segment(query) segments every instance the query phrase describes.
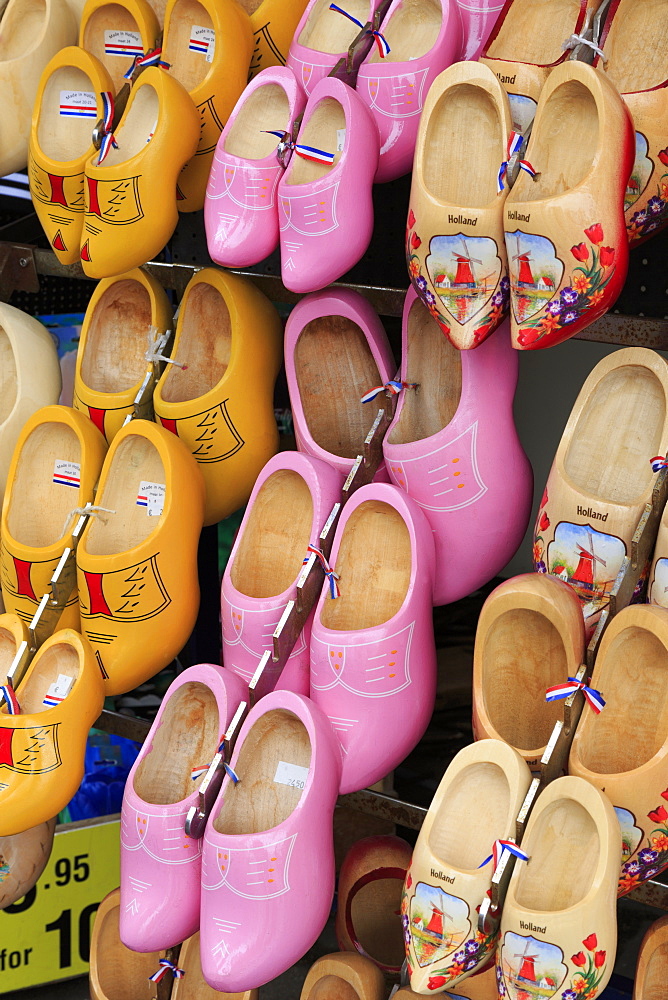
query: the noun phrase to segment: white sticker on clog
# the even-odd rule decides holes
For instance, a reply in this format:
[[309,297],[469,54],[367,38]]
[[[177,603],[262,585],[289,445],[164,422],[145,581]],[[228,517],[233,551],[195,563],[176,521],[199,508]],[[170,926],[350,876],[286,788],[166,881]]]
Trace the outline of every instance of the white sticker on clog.
[[87,118],[95,120],[98,118],[97,103],[96,94],[92,92],[76,91],[60,91],[59,113],[62,117],[74,117]]
[[274,778],[274,783],[281,783],[293,787],[304,789],[309,773],[309,768],[295,764],[279,761]]
[[346,128],[337,130],[337,144],[336,151],[339,152],[343,151],[345,143],[346,137]]
[[50,685],[46,695],[43,700],[43,704],[48,707],[54,707],[62,703],[69,693],[74,683],[75,678],[68,675],[59,674],[58,679]]
[[140,484],[139,491],[136,502],[138,506],[146,508],[148,516],[158,516],[162,514],[164,506],[166,488],[165,484],[143,481]]
[[207,62],[212,63],[215,51],[215,30],[208,27],[193,25],[191,29],[189,45],[189,50],[195,52],[205,55]]
[[136,32],[124,30],[105,30],[104,35],[105,55],[123,57],[132,59],[136,56],[141,56],[144,54],[141,36],[141,32]]
[[53,483],[76,488],[80,488],[80,464],[65,460],[55,460],[54,464]]

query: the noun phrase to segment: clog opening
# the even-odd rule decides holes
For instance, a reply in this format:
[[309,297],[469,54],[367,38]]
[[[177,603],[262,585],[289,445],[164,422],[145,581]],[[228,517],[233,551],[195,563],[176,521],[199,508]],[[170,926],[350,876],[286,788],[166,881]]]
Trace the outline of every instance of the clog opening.
[[132,92],[127,110],[122,119],[122,123],[115,133],[117,147],[111,146],[103,167],[113,167],[124,163],[143,151],[151,140],[157,128],[160,109],[158,94],[150,83],[140,86],[138,82]]
[[208,766],[217,751],[219,740],[220,723],[217,702],[213,691],[204,683],[193,681],[180,686],[167,700],[160,725],[152,738],[150,749],[138,766],[134,779],[134,790],[141,799],[151,804],[167,804],[179,802],[197,790],[205,774],[193,781],[192,769]]
[[84,49],[98,59],[104,65],[111,77],[114,85],[114,94],[118,93],[125,82],[124,73],[132,66],[133,56],[123,57],[106,53],[107,41],[106,32],[122,33],[129,32],[141,34],[139,25],[127,7],[119,3],[107,3],[92,12],[85,25],[81,44]]
[[244,159],[258,160],[267,157],[276,150],[278,138],[263,130],[268,128],[285,132],[290,128],[290,103],[283,87],[275,83],[269,83],[255,89],[245,98],[240,110],[224,140],[223,148],[226,153]]
[[435,45],[439,35],[443,18],[443,8],[440,0],[404,0],[397,8],[387,24],[383,24],[381,30],[390,48],[390,52],[382,56],[378,46],[374,44],[371,56],[366,61],[367,65],[395,62],[405,62],[419,58],[427,54]]
[[420,300],[416,299],[410,309],[407,330],[407,362],[406,382],[418,384],[416,389],[405,390],[401,413],[388,438],[390,444],[405,444],[431,437],[445,428],[453,418],[460,403],[462,379],[461,354],[443,334],[438,324]]
[[547,687],[564,682],[569,672],[568,660],[562,639],[555,625],[541,613],[525,608],[517,608],[503,613],[493,621],[485,637],[482,652],[482,691],[485,708],[491,723],[501,739],[522,752],[538,751],[545,747],[556,722],[563,717],[563,704],[559,702],[546,703],[545,694]]
[[355,893],[350,904],[350,913],[355,938],[366,955],[385,966],[400,967],[403,961],[404,942],[401,922],[395,918],[401,904],[402,880],[395,878],[377,878],[363,886]]
[[[34,50],[40,39],[45,26],[47,11],[47,0],[20,0],[10,5],[2,21],[2,31],[0,35],[0,61],[10,61],[27,55]],[[36,81],[41,70],[37,69],[36,76]]]
[[230,362],[232,333],[230,314],[224,298],[215,286],[203,281],[193,285],[181,307],[179,340],[173,353],[174,360],[186,366],[182,369],[176,364],[169,364],[162,386],[161,394],[164,401],[170,403],[180,403],[199,398],[213,389],[223,377]]
[[7,673],[11,666],[17,649],[15,638],[10,630],[0,627],[0,684],[4,685],[6,682]]
[[486,57],[542,65],[551,65],[563,56],[562,44],[575,30],[581,4],[579,0],[514,0],[511,10],[500,26],[497,36],[487,49]]
[[364,332],[354,321],[343,316],[325,315],[311,321],[303,329],[295,345],[294,360],[297,384],[306,424],[316,444],[331,454],[354,460],[376,416],[378,406],[360,403],[362,396],[374,387],[384,383]]
[[[214,31],[214,23],[206,6],[198,0],[182,0],[173,6],[168,30],[165,34],[162,58],[170,65],[170,74],[191,93],[200,85],[211,70],[213,60],[209,61],[209,54],[190,48],[192,34],[195,26]],[[214,44],[223,45],[223,39],[214,38]],[[201,38],[204,34],[200,32],[197,37]]]
[[[325,97],[318,102],[299,132],[299,144],[333,155],[332,163],[328,163],[307,159],[295,152],[284,177],[284,183],[288,185],[309,184],[327,175],[339,163],[346,141],[346,117],[342,106],[335,98]],[[321,209],[318,223],[329,221],[326,217],[327,207]]]
[[621,2],[615,13],[605,45],[606,62],[604,71],[621,93],[649,90],[663,85],[668,77],[666,66],[664,44],[648,44],[649,40],[665,39],[668,35],[668,9],[663,1],[639,3],[635,0]]
[[97,946],[92,954],[91,963],[96,970],[101,993],[108,1000],[152,1000],[156,993],[155,984],[149,981],[149,977],[159,969],[158,962],[163,953],[144,953],[132,951],[121,943],[119,931],[119,917],[120,907],[118,902],[110,908],[105,910],[95,919],[102,922],[96,926]]
[[262,485],[251,508],[231,570],[231,581],[236,590],[252,598],[268,598],[281,594],[294,583],[302,568],[313,525],[313,502],[309,486],[298,472],[286,469],[273,472]]
[[[75,66],[62,66],[50,75],[44,89],[43,98],[39,108],[37,131],[38,146],[47,158],[60,162],[65,162],[82,158],[91,147],[91,131],[97,119],[96,103],[93,104],[94,118],[66,114],[63,109],[63,96],[73,92],[75,96],[70,98],[70,104],[76,103],[78,93],[84,93],[97,99],[96,88],[87,73]],[[36,194],[42,194],[41,182],[38,176]],[[46,201],[50,200],[51,192],[46,189],[43,193]]]
[[652,631],[651,622],[647,629],[634,626],[625,629],[614,638],[598,666],[596,685],[600,687],[606,702],[605,708],[598,716],[587,710],[579,732],[576,747],[580,762],[587,769],[599,774],[616,774],[633,770],[648,762],[664,747],[668,728],[668,650]]
[[[582,805],[574,800],[565,798],[554,801],[541,812],[530,837],[523,840],[523,848],[530,856],[530,862],[519,864],[519,875],[515,884],[515,904],[535,912],[554,912],[567,909],[578,904],[589,892],[599,865],[601,848],[599,834],[594,819]],[[577,853],[577,863],[574,863],[574,849]]]
[[668,943],[662,943],[652,951],[646,966],[644,979],[640,984],[640,994],[641,1000],[665,1000],[666,994],[666,984],[668,980]]
[[[305,790],[297,784],[285,784],[286,767],[280,765],[292,765],[308,770],[311,762],[311,745],[308,733],[302,721],[291,712],[283,709],[274,709],[261,716],[247,734],[234,767],[241,780],[234,787],[228,786],[221,808],[214,820],[214,827],[219,833],[232,835],[257,833],[274,828],[290,816],[302,798]],[[283,876],[283,859],[276,857],[276,871],[268,870],[267,883],[280,883]],[[306,783],[307,775],[299,770],[295,775]]]
[[79,439],[72,427],[60,422],[47,422],[38,425],[28,436],[19,454],[14,480],[11,484],[7,522],[10,536],[21,545],[40,548],[52,545],[62,537],[71,520],[67,515],[81,503],[79,490],[53,481],[56,462],[63,461],[80,465],[82,458]]
[[[410,582],[413,556],[408,528],[401,514],[390,504],[376,500],[367,500],[355,509],[346,523],[336,561],[335,569],[339,577],[340,596],[333,600],[328,595],[322,608],[321,621],[326,628],[344,631],[370,628],[387,622],[399,612],[406,598]],[[390,661],[387,669],[396,665]]]
[[[346,53],[350,45],[360,32],[359,27],[347,17],[329,8],[330,0],[317,0],[310,13],[306,23],[297,40],[298,44],[322,52],[336,54]],[[367,24],[370,14],[370,4],[364,0],[345,0],[344,10],[363,24]]]
[[509,831],[511,794],[508,778],[500,766],[492,762],[478,762],[465,766],[449,785],[442,799],[432,824],[428,842],[431,853],[443,864],[460,870],[473,871],[490,855],[494,840],[507,836]]
[[149,292],[141,282],[135,279],[123,279],[112,283],[104,291],[94,308],[89,322],[87,336],[81,364],[81,379],[90,390],[103,393],[114,393],[128,391],[141,382],[147,369],[146,353],[149,347],[149,330],[152,318]]
[[[127,551],[141,544],[162,524],[164,514],[150,516],[148,507],[137,503],[145,488],[142,483],[166,485],[168,490],[172,485],[166,483],[166,473],[158,451],[152,442],[139,434],[129,434],[118,446],[113,457],[102,495],[96,497],[96,504],[109,509],[115,513],[103,513],[90,519],[87,527],[86,550],[90,555],[111,555]],[[166,503],[170,499],[166,490]]]
[[[656,375],[648,369],[637,365],[628,365],[611,370],[595,385],[573,430],[564,461],[565,472],[572,484],[586,495],[603,502],[633,504],[647,500],[654,475],[648,458],[666,450],[661,444],[666,417],[666,403],[664,389]],[[604,579],[603,565],[599,562],[597,577]]]
[[4,328],[0,325],[0,423],[4,422],[9,416],[13,409],[16,402],[18,389],[18,380],[15,356],[8,336]]
[[58,642],[40,652],[29,668],[23,680],[17,687],[16,694],[23,714],[38,714],[49,710],[50,706],[43,704],[51,686],[62,677],[71,678],[71,689],[80,673],[80,661],[79,654],[75,647],[66,642]]
[[[481,87],[466,83],[447,88],[438,99],[428,119],[423,154],[423,175],[426,189],[437,200],[456,207],[484,207],[497,199],[497,174],[506,139],[498,105],[489,93]],[[462,169],[462,164],[475,163],[483,165],[484,169],[472,170]]]
[[335,975],[326,975],[317,981],[310,990],[305,1000],[360,1000],[359,994],[352,985],[339,977]]

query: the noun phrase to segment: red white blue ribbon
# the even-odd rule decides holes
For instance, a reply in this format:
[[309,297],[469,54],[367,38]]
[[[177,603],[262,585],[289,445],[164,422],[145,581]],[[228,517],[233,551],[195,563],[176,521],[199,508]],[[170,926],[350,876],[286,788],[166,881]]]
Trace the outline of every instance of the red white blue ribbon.
[[[374,36],[378,49],[380,57],[383,58],[390,53],[391,49],[387,41],[380,31],[373,29],[368,29],[366,33]],[[354,23],[362,30],[366,27],[361,21],[345,10],[334,3],[330,3],[329,8],[345,16]]]
[[158,47],[142,55],[135,56],[131,65],[124,75],[124,79],[131,79],[136,69],[141,68],[147,68],[150,66],[155,66],[167,69],[170,69],[170,64],[162,60],[162,48]]
[[208,771],[210,764],[205,765],[197,766],[191,769],[191,777],[193,781],[200,777]]
[[330,591],[330,596],[333,600],[340,596],[340,590],[338,586],[339,575],[333,570],[323,552],[320,548],[309,544],[307,549],[308,555],[304,558],[303,563],[307,563],[311,554],[316,554],[327,578]]
[[396,380],[392,380],[383,385],[375,387],[367,392],[361,399],[362,404],[373,400],[384,391],[392,395],[398,395],[403,389],[416,388],[417,383],[407,383]]
[[525,862],[529,862],[529,856],[512,840],[506,840],[498,839],[494,842],[492,854],[483,861],[477,868],[485,867],[492,859],[494,870],[496,870],[504,852],[508,852],[518,859]]
[[499,169],[497,183],[498,189],[498,193],[502,193],[504,189],[504,180],[506,176],[509,162],[512,157],[520,150],[523,140],[522,134],[514,131],[512,131],[509,136],[507,145],[506,160],[503,161]]
[[520,159],[519,164],[520,168],[529,174],[533,178],[537,177],[537,172],[529,161],[524,159]]
[[102,128],[103,134],[97,164],[100,165],[104,160],[108,154],[111,148],[118,148],[112,129],[115,109],[113,92],[101,92],[103,110],[102,123]]
[[302,144],[293,144],[294,151],[301,157],[307,160],[318,163],[322,163],[330,165],[333,163],[336,154],[321,150],[315,147]]
[[240,778],[228,763],[224,762],[223,765],[226,772],[235,785],[241,780]]
[[148,977],[149,981],[157,983],[170,971],[175,979],[181,979],[185,976],[185,971],[177,966],[169,960],[165,958],[159,961],[160,968],[155,973]]
[[668,459],[663,456],[654,456],[650,461],[651,467],[653,472],[656,473],[668,467]]
[[6,685],[0,686],[0,693],[6,702],[8,710],[8,714],[13,715],[17,715],[21,713],[20,706],[12,685],[8,682]]
[[600,692],[595,689],[589,687],[583,682],[579,681],[575,678],[569,677],[567,683],[553,686],[547,689],[545,699],[547,702],[551,702],[569,697],[570,695],[579,690],[583,691],[587,702],[596,714],[600,714],[606,703]]

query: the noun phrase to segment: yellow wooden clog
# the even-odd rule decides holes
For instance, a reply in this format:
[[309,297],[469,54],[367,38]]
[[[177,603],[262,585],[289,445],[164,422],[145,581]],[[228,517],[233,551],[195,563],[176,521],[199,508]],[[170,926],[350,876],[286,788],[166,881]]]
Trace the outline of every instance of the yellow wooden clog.
[[141,269],[134,270],[99,282],[89,302],[81,331],[76,363],[73,406],[90,418],[110,444],[129,414],[133,414],[133,402],[152,363],[146,356],[154,352],[159,337],[171,328],[173,320],[172,309],[163,287],[152,275]]
[[253,47],[253,36],[249,17],[235,0],[169,0],[166,10],[163,58],[170,66],[170,74],[183,85],[190,95],[200,115],[200,138],[196,156],[185,167],[178,180],[177,207],[182,212],[197,211],[203,207],[206,187],[217,142],[227,120],[246,84]]
[[199,589],[197,572],[197,547],[203,519],[205,487],[196,464],[183,443],[165,429],[140,418],[125,425],[114,438],[102,470],[95,504],[110,511],[90,519],[83,533],[77,551],[77,574],[82,630],[91,643],[104,676],[106,693],[111,696],[131,690],[165,667],[182,648],[194,627],[199,605]]
[[88,731],[100,714],[105,699],[102,678],[89,643],[73,629],[63,629],[50,636],[37,652],[15,693],[20,712],[10,715],[6,704],[0,710],[0,836],[9,836],[20,833],[50,819],[65,807],[76,791],[84,775],[84,758]]
[[250,281],[226,271],[209,268],[199,271],[188,285],[182,299],[172,355],[175,363],[167,365],[154,394],[154,410],[162,425],[182,439],[199,464],[207,487],[205,525],[229,516],[247,501],[260,470],[278,449],[278,436],[273,409],[273,388],[281,363],[281,323],[275,309]]
[[157,17],[147,0],[87,0],[82,13],[79,32],[79,45],[103,63],[113,82],[112,93],[117,94],[126,81],[124,75],[132,66],[136,57],[140,57],[154,50],[159,43],[160,29]]
[[240,0],[241,6],[249,14],[254,37],[254,47],[250,68],[250,78],[269,66],[285,65],[290,45],[300,20],[307,6],[307,0]]
[[178,220],[176,204],[176,185],[181,169],[195,153],[199,139],[199,115],[187,91],[163,69],[150,67],[144,70],[133,85],[127,105],[115,134],[116,147],[112,146],[101,164],[97,153],[86,162],[85,213],[80,255],[85,274],[98,279],[120,274],[153,259],[170,238]]
[[112,82],[105,68],[96,58],[77,46],[68,46],[53,57],[42,74],[33,111],[29,149],[28,170],[31,194],[36,213],[52,248],[61,264],[78,263],[84,210],[84,164],[94,152],[91,136],[94,127],[103,114],[101,92],[112,90]]
[[[12,612],[28,624],[32,619],[42,597],[50,588],[50,580],[66,547],[72,545],[72,531],[77,522],[75,510],[91,502],[106,450],[106,443],[91,421],[73,409],[62,406],[49,406],[41,409],[28,419],[18,439],[9,471],[2,512],[0,555],[2,591],[6,610]],[[78,627],[79,619],[76,589],[72,589],[58,627]]]

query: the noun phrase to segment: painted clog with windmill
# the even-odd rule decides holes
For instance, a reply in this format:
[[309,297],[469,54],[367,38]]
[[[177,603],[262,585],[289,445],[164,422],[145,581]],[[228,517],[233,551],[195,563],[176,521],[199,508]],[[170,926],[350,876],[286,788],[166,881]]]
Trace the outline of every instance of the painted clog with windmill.
[[408,972],[411,988],[419,993],[441,993],[484,967],[493,955],[497,941],[497,930],[484,934],[477,929],[478,911],[490,888],[492,875],[503,850],[522,853],[510,840],[515,834],[515,821],[531,782],[531,774],[521,755],[508,745],[496,740],[484,740],[466,747],[457,754],[446,771],[434,796],[419,834],[405,882],[401,910],[405,937]]
[[296,29],[289,51],[286,64],[292,71],[307,97],[311,94],[316,84],[329,75],[339,61],[347,57],[350,46],[366,25],[373,21],[378,0],[341,0],[340,4],[332,3],[328,0],[310,0]]
[[493,73],[481,63],[457,63],[439,75],[431,87],[420,121],[415,153],[406,237],[406,256],[409,275],[414,288],[452,343],[460,350],[477,347],[502,322],[508,306],[508,275],[503,230],[503,207],[508,191],[507,166],[518,140],[511,133],[510,111],[506,94]]
[[[404,302],[401,374],[396,384],[401,385],[395,415],[383,443],[385,465],[392,481],[419,504],[432,528],[437,557],[433,601],[439,605],[462,599],[499,573],[519,547],[530,518],[533,482],[532,469],[519,440],[513,418],[513,401],[518,373],[517,358],[509,343],[507,322],[475,351],[460,352],[444,337],[438,324],[411,288]],[[472,539],[480,539],[480,546],[472,545]]]
[[614,810],[606,795],[579,777],[568,776],[555,779],[542,791],[530,815],[521,845],[527,859],[516,861],[502,911],[496,969],[500,995],[512,1000],[558,1000],[586,997],[592,1000],[602,994],[613,972],[617,942],[616,887],[620,833]]
[[656,481],[650,458],[668,452],[668,363],[656,352],[642,348],[625,348],[608,355],[591,372],[580,391],[562,435],[540,504],[534,531],[533,557],[535,571],[551,573],[571,585],[582,603],[588,639],[605,605],[625,556],[631,553],[631,540]]
[[622,289],[628,268],[628,243],[624,218],[624,197],[633,162],[633,131],[630,116],[613,83],[601,73],[583,62],[569,60],[554,69],[542,90],[530,138],[517,179],[505,203],[505,236],[510,276],[511,334],[513,345],[520,350],[536,350],[563,342],[590,325],[611,307]]
[[137,62],[149,58],[147,65],[158,65],[160,56],[159,41],[161,32],[156,15],[147,0],[86,0],[81,18],[79,30],[79,46],[92,55],[104,66],[112,81],[112,94],[117,95],[130,76]]
[[668,980],[668,916],[664,916],[650,926],[644,936],[640,948],[636,969],[634,987],[633,1000],[660,1000]]
[[[601,693],[606,705],[599,711],[586,704],[570,751],[568,772],[583,778],[603,791],[613,804],[622,832],[621,872],[619,876],[619,894],[624,895],[668,866],[668,742],[665,737],[668,714],[668,610],[644,605],[628,605],[613,618],[606,630],[598,650],[590,686]],[[646,704],[651,704],[652,710],[647,713]]]

